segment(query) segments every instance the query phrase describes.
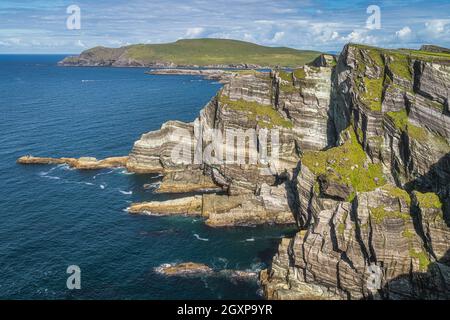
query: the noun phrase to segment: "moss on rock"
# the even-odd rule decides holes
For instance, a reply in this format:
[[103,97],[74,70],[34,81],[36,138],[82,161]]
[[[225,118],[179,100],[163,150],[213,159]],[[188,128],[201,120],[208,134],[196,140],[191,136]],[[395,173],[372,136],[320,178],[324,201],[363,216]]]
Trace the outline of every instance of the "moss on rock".
[[292,122],[288,120],[283,118],[271,105],[267,105],[261,104],[257,102],[251,101],[247,101],[242,99],[238,100],[231,100],[227,95],[221,94],[219,98],[219,102],[223,104],[228,108],[233,110],[245,112],[250,120],[256,121],[260,127],[266,128],[281,127],[288,128],[292,128],[293,126]]
[[440,209],[442,208],[442,204],[437,194],[431,192],[429,193],[425,193],[415,192],[416,196],[420,206],[424,208],[431,208]]
[[324,175],[331,179],[337,175],[341,181],[350,184],[356,192],[365,192],[372,191],[386,183],[382,170],[381,164],[375,164],[371,163],[367,164],[368,159],[362,147],[358,142],[353,129],[346,129],[350,134],[350,138],[341,146],[329,149],[325,151],[311,151],[305,152],[302,159],[302,163],[308,167],[316,176]]

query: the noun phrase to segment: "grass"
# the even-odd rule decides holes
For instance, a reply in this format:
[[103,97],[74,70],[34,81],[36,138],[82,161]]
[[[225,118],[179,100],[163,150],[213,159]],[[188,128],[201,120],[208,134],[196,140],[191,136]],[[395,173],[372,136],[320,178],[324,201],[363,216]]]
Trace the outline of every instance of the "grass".
[[420,251],[418,252],[411,248],[409,252],[411,257],[416,258],[419,260],[419,267],[420,271],[427,271],[428,266],[430,263],[430,261],[427,254],[423,251]]
[[391,118],[394,123],[395,127],[401,131],[405,131],[408,125],[408,114],[404,108],[403,110],[397,111],[386,112],[390,119]]
[[381,188],[385,191],[386,191],[393,197],[399,198],[404,200],[408,205],[411,205],[411,199],[409,194],[404,190],[392,185],[386,185]]
[[344,235],[345,229],[345,224],[341,223],[340,223],[337,228],[339,236],[340,235]]
[[224,104],[228,108],[233,110],[245,112],[250,120],[255,121],[260,127],[265,128],[281,127],[290,129],[294,126],[291,121],[285,119],[270,105],[264,105],[256,102],[250,101],[246,101],[242,99],[238,100],[231,100],[227,95],[221,94],[219,98],[220,103]]
[[385,49],[366,45],[358,44],[351,44],[351,46],[369,51],[377,51],[383,54],[388,55],[402,55],[411,59],[412,58],[429,62],[440,61],[450,61],[450,53],[440,52],[434,52],[422,50],[406,49]]
[[[382,100],[382,93],[385,85],[384,80],[389,78],[384,76],[384,68],[386,63],[393,75],[411,82],[413,81],[411,66],[411,59],[417,59],[427,61],[446,60],[450,62],[450,54],[441,52],[431,52],[419,50],[408,50],[404,49],[396,50],[378,48],[364,45],[352,44],[352,46],[364,51],[365,54],[371,58],[364,61],[362,53],[358,53],[358,61],[357,70],[360,75],[360,79],[357,84],[359,88],[363,84],[365,89],[361,94],[362,102],[366,104],[372,111],[381,111]],[[369,78],[364,74],[367,66],[382,68],[382,74],[379,78]],[[432,106],[442,111],[443,106],[437,104]]]
[[370,208],[371,216],[371,217],[376,224],[380,224],[386,219],[402,219],[406,222],[410,220],[410,216],[409,214],[396,211],[391,211],[385,210],[385,208],[381,206],[381,207],[374,208]]
[[297,88],[294,86],[293,81],[293,73],[284,71],[279,71],[279,76],[283,81],[280,85],[280,89],[285,92],[290,93],[297,91]]
[[417,59],[429,62],[440,61],[450,60],[450,54],[441,52],[434,52],[419,50],[405,49],[401,49],[397,51],[399,52],[408,55],[412,58],[416,58]]
[[[375,164],[369,163],[365,169],[365,164],[368,160],[365,152],[357,140],[353,130],[349,127],[350,138],[341,146],[329,149],[325,151],[309,151],[305,152],[302,159],[302,163],[308,167],[316,176],[324,174],[331,179],[337,179],[336,172],[341,182],[351,185],[356,192],[365,192],[372,191],[386,183],[382,170],[381,164]],[[352,195],[347,201],[352,201],[355,195]]]
[[305,51],[282,47],[268,47],[242,41],[223,39],[184,39],[172,43],[160,44],[140,44],[114,49],[99,47],[91,49],[90,52],[94,53],[99,59],[103,56],[118,56],[116,52],[123,51],[126,57],[138,60],[145,63],[166,62],[170,62],[180,65],[195,65],[202,66],[222,64],[228,65],[233,64],[256,64],[262,66],[271,66],[296,67],[301,66],[312,61],[320,55],[320,52],[312,51]]
[[382,111],[382,100],[383,82],[383,78],[381,77],[377,79],[371,79],[367,77],[364,77],[364,85],[366,89],[361,96],[364,103],[373,111]]
[[416,126],[408,122],[407,131],[409,136],[414,139],[423,144],[427,144],[436,147],[437,150],[442,153],[446,153],[450,152],[450,146],[447,140],[440,136],[431,133],[425,129],[421,127]]
[[398,76],[407,80],[412,81],[412,75],[410,67],[410,58],[406,55],[399,53],[390,53],[391,60],[389,63],[389,67],[392,72],[393,73]]
[[402,232],[402,236],[407,239],[410,240],[414,239],[415,233],[410,230],[410,229],[406,229]]
[[393,112],[386,112],[387,116],[392,119],[395,126],[395,127],[401,131],[405,131],[408,125],[408,115],[406,109],[402,109],[404,110]]
[[387,112],[386,114],[393,122],[395,126],[399,131],[408,133],[409,137],[423,144],[427,144],[435,146],[440,152],[445,153],[450,152],[450,146],[445,138],[431,133],[425,129],[421,127],[417,126],[413,124],[409,121],[408,116],[406,109],[402,109],[404,110],[393,112]]
[[296,79],[305,79],[306,77],[306,73],[304,69],[305,68],[301,68],[294,70],[294,72],[293,73]]
[[424,208],[433,208],[440,209],[442,208],[442,204],[437,194],[433,193],[425,193],[415,192],[416,196],[420,206]]

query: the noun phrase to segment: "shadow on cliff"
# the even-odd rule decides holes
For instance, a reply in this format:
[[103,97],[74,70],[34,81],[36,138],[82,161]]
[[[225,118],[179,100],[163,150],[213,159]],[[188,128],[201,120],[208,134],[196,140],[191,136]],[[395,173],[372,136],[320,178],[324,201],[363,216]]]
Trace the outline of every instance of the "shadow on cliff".
[[445,154],[438,162],[432,165],[427,173],[405,184],[405,188],[409,193],[415,190],[422,193],[433,192],[437,194],[441,200],[444,217],[444,219],[448,227],[450,227],[450,153]]
[[448,250],[444,256],[439,261],[433,262],[428,265],[427,272],[415,272],[399,276],[387,282],[380,291],[374,298],[377,299],[402,300],[450,300],[450,250]]

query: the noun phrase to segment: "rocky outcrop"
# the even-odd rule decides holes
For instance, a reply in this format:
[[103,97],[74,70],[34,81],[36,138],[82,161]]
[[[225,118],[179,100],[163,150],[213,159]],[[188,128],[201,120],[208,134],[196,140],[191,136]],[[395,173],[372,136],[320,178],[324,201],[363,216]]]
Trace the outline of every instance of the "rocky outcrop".
[[170,277],[181,277],[210,276],[225,277],[231,280],[231,282],[236,283],[240,281],[257,281],[257,273],[253,271],[245,270],[233,270],[231,269],[215,270],[207,265],[199,263],[191,262],[182,262],[184,263],[170,264],[164,264],[160,266],[155,268],[154,271],[165,276]]
[[219,192],[223,189],[213,181],[212,176],[204,175],[202,171],[198,170],[186,170],[182,171],[169,172],[165,174],[159,186],[154,192],[161,193],[178,193],[201,192]]
[[17,160],[17,163],[26,165],[31,164],[66,164],[73,168],[81,170],[95,170],[109,168],[124,167],[127,165],[128,157],[111,157],[100,160],[92,157],[70,158],[58,158],[36,157],[28,155],[22,157]]
[[230,81],[230,78],[240,74],[247,71],[234,71],[236,72],[226,70],[218,69],[188,69],[171,68],[167,69],[154,69],[145,73],[152,75],[181,75],[200,76],[206,78],[204,79],[220,81],[222,83],[226,83]]
[[192,196],[178,199],[163,201],[155,201],[139,203],[133,203],[127,210],[130,214],[142,213],[152,215],[187,215],[198,216],[202,214],[202,196]]
[[139,213],[155,215],[184,215],[201,216],[206,219],[206,224],[212,227],[241,226],[249,226],[257,224],[291,224],[295,223],[295,219],[289,205],[289,197],[284,186],[272,187],[264,184],[257,195],[244,195],[234,196],[214,194],[206,194],[179,198],[174,200],[134,203],[128,208],[128,212],[134,214]]
[[[245,225],[267,223],[294,223],[295,219],[296,186],[289,181],[296,173],[301,150],[319,150],[327,146],[328,134],[328,111],[330,100],[332,67],[306,66],[290,75],[291,83],[286,83],[287,72],[276,71],[269,74],[253,71],[234,72],[229,81],[217,95],[204,108],[197,119],[192,123],[170,122],[164,124],[160,130],[145,134],[135,143],[127,165],[128,170],[140,173],[155,172],[163,172],[165,176],[159,190],[192,191],[204,188],[203,184],[206,180],[208,189],[212,188],[211,181],[227,195],[204,195],[203,215],[208,217],[207,223],[212,226]],[[214,130],[223,136],[220,144],[212,143]],[[268,142],[270,151],[260,145],[264,142]],[[277,152],[275,161],[271,161],[271,156]],[[174,160],[174,149],[177,160]]]
[[208,266],[204,264],[197,263],[191,262],[184,262],[186,263],[172,264],[165,264],[159,267],[155,268],[155,271],[166,276],[189,276],[203,274],[209,274],[214,271]]
[[386,50],[357,45],[349,45],[344,48],[332,76],[331,101],[328,118],[333,134],[329,135],[330,149],[303,153],[300,170],[296,178],[298,201],[297,221],[301,230],[293,238],[283,239],[269,269],[261,271],[260,278],[266,298],[274,299],[450,299],[449,248],[449,153],[449,115],[447,111],[449,88],[449,56],[406,50]]
[[422,50],[391,50],[351,44],[346,46],[337,60],[332,56],[322,55],[312,63],[288,72],[277,69],[269,73],[253,71],[234,72],[226,78],[224,87],[201,111],[193,123],[169,121],[158,130],[144,134],[135,144],[126,162],[127,169],[132,172],[147,173],[160,172],[164,176],[159,192],[181,193],[213,190],[221,192],[186,196],[174,200],[137,203],[130,206],[129,213],[196,215],[203,217],[208,225],[216,227],[273,223],[295,223],[299,230],[294,237],[283,239],[270,267],[259,274],[265,297],[275,299],[450,299],[450,238],[450,114],[449,109],[450,55]]

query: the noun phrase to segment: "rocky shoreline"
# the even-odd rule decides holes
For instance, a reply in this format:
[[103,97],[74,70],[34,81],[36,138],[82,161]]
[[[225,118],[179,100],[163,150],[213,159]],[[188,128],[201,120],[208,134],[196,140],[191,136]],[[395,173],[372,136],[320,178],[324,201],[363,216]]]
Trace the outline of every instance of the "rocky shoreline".
[[37,157],[29,155],[21,157],[17,160],[18,164],[28,165],[32,164],[36,165],[41,164],[66,164],[72,168],[80,170],[96,170],[108,168],[126,167],[128,156],[120,157],[111,157],[100,160],[92,157],[70,158],[59,158]]
[[[186,193],[176,200],[133,203],[128,212],[162,215],[179,214],[204,217],[209,226],[217,227],[265,224],[296,224],[298,231],[294,237],[282,240],[269,268],[260,272],[260,280],[267,299],[450,299],[450,69],[450,55],[413,50],[389,50],[351,44],[346,46],[339,57],[323,55],[310,64],[292,71],[274,70],[268,73],[253,71],[227,73],[212,71],[206,74],[185,70],[161,71],[157,74],[196,74],[223,80],[225,85],[202,110],[194,123],[168,121],[158,130],[144,134],[134,145],[130,155],[118,161],[77,159],[21,158],[18,163],[63,163],[80,168],[99,168],[103,165],[119,164],[136,173],[162,173],[164,177],[159,192]],[[270,150],[279,152],[277,161],[265,161],[260,156],[265,149],[258,148],[256,163],[219,162],[221,146],[211,144],[211,133],[214,129],[224,132],[237,129],[254,133],[259,136],[269,130],[277,130],[278,141]],[[173,159],[174,147],[186,151],[182,163]],[[212,189],[216,192],[193,195],[187,193]],[[200,151],[202,161],[197,162],[192,150]],[[244,155],[250,159],[245,147],[241,147]]]

